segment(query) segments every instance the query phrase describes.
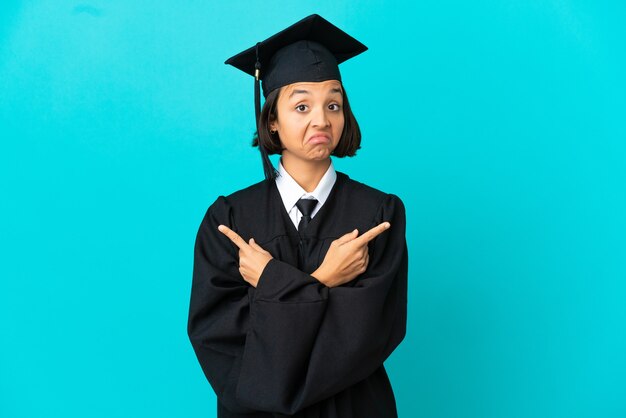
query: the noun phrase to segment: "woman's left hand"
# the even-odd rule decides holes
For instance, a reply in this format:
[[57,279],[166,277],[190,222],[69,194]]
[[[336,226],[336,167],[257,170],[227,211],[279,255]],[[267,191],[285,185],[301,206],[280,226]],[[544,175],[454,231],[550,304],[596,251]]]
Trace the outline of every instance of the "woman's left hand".
[[248,243],[235,232],[224,225],[219,225],[218,230],[228,237],[239,249],[239,270],[244,280],[256,288],[261,274],[268,263],[273,257],[269,252],[265,250],[256,243],[252,237]]

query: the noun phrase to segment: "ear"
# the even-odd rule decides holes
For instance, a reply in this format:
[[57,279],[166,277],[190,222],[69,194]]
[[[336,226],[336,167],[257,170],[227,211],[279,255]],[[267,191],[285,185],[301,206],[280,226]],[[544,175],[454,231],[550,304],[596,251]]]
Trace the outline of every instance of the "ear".
[[271,123],[270,121],[269,128],[270,130],[275,131],[277,130],[277,125],[276,121],[272,121]]

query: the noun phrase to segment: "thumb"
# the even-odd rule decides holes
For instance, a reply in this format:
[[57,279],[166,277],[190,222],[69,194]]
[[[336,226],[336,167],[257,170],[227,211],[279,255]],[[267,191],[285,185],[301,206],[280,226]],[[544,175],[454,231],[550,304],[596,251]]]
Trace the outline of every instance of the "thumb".
[[258,251],[264,252],[266,251],[255,242],[254,238],[250,238],[249,243],[250,246]]
[[358,236],[358,229],[354,229],[354,230],[342,236],[338,239],[337,240],[340,244],[346,243],[354,239]]

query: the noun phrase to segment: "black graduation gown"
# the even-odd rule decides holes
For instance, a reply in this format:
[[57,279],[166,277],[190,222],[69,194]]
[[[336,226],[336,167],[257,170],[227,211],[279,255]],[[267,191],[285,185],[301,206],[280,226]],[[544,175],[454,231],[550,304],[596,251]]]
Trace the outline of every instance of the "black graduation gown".
[[[218,418],[251,417],[387,418],[397,416],[394,394],[382,363],[404,338],[406,329],[408,256],[405,237],[405,211],[402,201],[395,195],[387,194],[353,180],[337,171],[337,178],[327,200],[300,236],[285,209],[275,182],[266,180],[225,197],[221,196],[210,206],[199,228],[195,245],[193,279],[188,326],[188,333],[199,362],[218,399]],[[369,243],[370,260],[366,272],[350,282],[338,287],[328,288],[309,274],[321,264],[332,241],[357,228],[360,234],[384,221],[389,221],[392,226]],[[244,281],[238,270],[238,248],[216,228],[220,224],[227,225],[247,241],[252,238],[274,257],[263,271],[256,288]],[[298,250],[303,252],[304,266],[298,264]]]

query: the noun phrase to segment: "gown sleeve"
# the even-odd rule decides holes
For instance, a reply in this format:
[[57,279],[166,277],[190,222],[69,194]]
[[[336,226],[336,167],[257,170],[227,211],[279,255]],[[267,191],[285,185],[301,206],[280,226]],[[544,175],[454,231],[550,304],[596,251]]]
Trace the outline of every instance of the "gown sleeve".
[[238,274],[238,252],[224,235],[217,230],[217,226],[221,224],[234,228],[231,212],[224,198],[220,196],[209,208],[197,232],[194,251],[193,277],[188,322],[188,335],[204,373],[221,403],[230,411],[236,413],[245,413],[254,412],[249,408],[242,407],[236,399],[235,392],[240,372],[242,356],[246,341],[246,335],[249,323],[249,293],[252,288]]
[[[387,195],[370,226],[389,220],[391,227],[369,243],[370,260],[367,271],[348,284],[330,289],[308,274],[287,263],[273,258],[263,271],[256,288],[246,289],[241,277],[230,277],[224,273],[224,262],[216,258],[229,256],[237,264],[237,253],[208,230],[201,228],[197,240],[189,328],[190,337],[204,370],[220,399],[227,407],[276,412],[290,415],[308,406],[334,395],[366,378],[379,368],[404,337],[406,329],[407,282],[408,255],[405,237],[405,211],[401,201],[396,195]],[[206,227],[217,231],[216,219],[211,218]],[[207,252],[206,245],[220,247],[213,256]]]

